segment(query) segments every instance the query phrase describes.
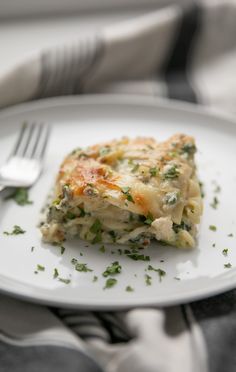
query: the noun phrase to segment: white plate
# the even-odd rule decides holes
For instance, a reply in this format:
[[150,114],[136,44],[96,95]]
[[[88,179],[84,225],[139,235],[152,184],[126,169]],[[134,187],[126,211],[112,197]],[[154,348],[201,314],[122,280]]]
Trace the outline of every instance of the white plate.
[[[236,283],[236,211],[236,124],[227,119],[213,116],[189,105],[158,103],[154,100],[137,97],[90,96],[92,97],[54,99],[23,105],[3,111],[0,116],[0,162],[4,161],[15,141],[20,124],[23,120],[45,122],[53,126],[46,157],[45,168],[40,179],[30,192],[30,196],[35,203],[31,206],[18,207],[13,201],[0,201],[0,290],[11,295],[46,304],[70,307],[100,309],[114,309],[137,306],[157,305],[161,306],[181,303],[213,295],[234,287]],[[204,182],[206,195],[204,213],[199,233],[199,243],[196,249],[186,251],[154,244],[146,251],[151,257],[151,264],[166,271],[166,275],[161,282],[155,272],[147,272],[153,277],[151,286],[146,286],[144,276],[148,262],[134,261],[116,252],[116,246],[106,248],[106,253],[101,253],[98,248],[79,241],[65,243],[66,251],[62,256],[58,247],[42,244],[37,226],[40,210],[44,203],[63,157],[75,147],[84,146],[122,136],[153,136],[162,141],[177,132],[181,132],[195,136],[199,151],[197,157],[200,179]],[[103,290],[105,279],[101,275],[107,265],[118,259],[122,266],[122,273],[117,276],[118,283],[115,287]],[[89,273],[80,273],[75,271],[70,261],[74,257],[85,263],[95,271]],[[24,235],[12,236],[2,235],[4,230],[10,231],[15,223],[27,231]],[[217,194],[220,202],[216,211],[209,205],[214,198],[215,180],[221,187],[221,192]],[[71,283],[67,285],[53,278],[54,267],[58,269],[61,277],[71,279]],[[37,264],[45,266],[45,271],[34,274]],[[135,288],[133,293],[125,291],[127,284]],[[222,249],[228,249],[228,257],[222,254]],[[216,232],[210,230],[209,225],[217,226]],[[231,263],[232,268],[224,268],[226,263]],[[94,275],[98,276],[97,283],[92,281]],[[32,245],[36,248],[31,252]],[[228,237],[232,232],[234,237]]]

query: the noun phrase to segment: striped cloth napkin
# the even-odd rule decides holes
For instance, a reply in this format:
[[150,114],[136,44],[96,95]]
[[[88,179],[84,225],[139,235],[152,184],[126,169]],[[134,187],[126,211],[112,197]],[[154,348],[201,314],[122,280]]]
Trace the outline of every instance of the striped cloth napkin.
[[[235,111],[236,103],[236,1],[207,0],[203,2],[190,2],[183,8],[178,2],[136,19],[112,26],[103,30],[98,34],[72,45],[61,46],[52,50],[45,50],[41,54],[32,56],[0,78],[0,108],[21,102],[52,96],[89,93],[137,93],[158,97],[175,99],[204,104],[211,108],[219,108],[230,111]],[[73,310],[54,309],[30,304],[1,295],[0,318],[0,371],[13,372],[55,372],[102,372],[231,372],[236,370],[236,355],[233,350],[236,345],[236,303],[235,290],[219,296],[191,304],[162,309],[137,309],[121,312],[84,312]]]

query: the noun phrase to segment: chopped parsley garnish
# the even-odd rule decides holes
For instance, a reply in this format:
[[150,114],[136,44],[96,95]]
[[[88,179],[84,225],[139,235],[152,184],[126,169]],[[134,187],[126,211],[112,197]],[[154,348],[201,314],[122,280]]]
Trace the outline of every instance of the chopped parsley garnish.
[[83,208],[82,207],[78,207],[80,211],[80,217],[84,217],[86,214]]
[[152,277],[147,274],[145,274],[145,281],[146,285],[150,286],[152,283]]
[[149,170],[150,174],[152,177],[156,177],[158,173],[158,168],[156,167],[151,167]]
[[83,254],[84,253],[80,252],[80,256],[83,256]]
[[35,247],[33,245],[31,248],[31,252],[33,252]]
[[133,292],[134,290],[132,287],[128,285],[128,287],[127,285],[125,290],[128,292]]
[[181,153],[184,154],[190,155],[194,155],[194,154],[196,151],[196,146],[194,144],[190,143],[186,143],[186,145],[185,143],[181,149]]
[[109,276],[110,275],[115,275],[120,273],[122,269],[122,268],[118,261],[113,262],[109,267],[108,265],[105,271],[104,271],[102,275],[105,277]]
[[162,279],[166,274],[167,273],[163,270],[159,268],[155,269],[157,268],[155,268],[151,265],[149,265],[148,268],[148,270],[157,272],[158,273],[160,282],[162,281]]
[[65,247],[63,246],[60,247],[61,251],[61,254],[62,256],[65,251]]
[[180,173],[178,168],[176,164],[171,165],[167,166],[165,171],[164,172],[164,178],[167,179],[174,179],[178,177]]
[[228,254],[228,249],[223,249],[222,254],[225,256],[229,255]]
[[96,235],[92,241],[92,244],[101,243],[102,241],[102,234],[100,230]]
[[111,150],[111,148],[109,147],[102,147],[99,151],[99,155],[102,156],[104,156],[108,154]]
[[216,231],[217,229],[218,228],[214,225],[210,225],[209,228],[211,231]]
[[122,249],[121,250],[120,248],[116,250],[118,251],[119,255],[122,255],[123,252]]
[[3,234],[8,236],[11,235],[15,235],[24,234],[26,231],[21,228],[20,226],[16,225],[14,225],[12,232],[10,232],[4,231]]
[[214,209],[218,209],[217,208],[219,204],[219,201],[217,197],[215,195],[211,204],[210,202],[210,206]]
[[81,152],[78,156],[79,160],[81,158],[88,158],[89,156],[85,153]]
[[131,172],[134,173],[138,170],[140,165],[137,163],[136,163],[132,169]]
[[229,235],[228,233],[228,237],[233,237],[233,234],[231,232]]
[[149,211],[145,220],[144,219],[144,224],[151,225],[154,220],[154,219],[151,213]]
[[104,289],[113,287],[113,286],[117,284],[117,279],[113,278],[108,278],[106,281],[104,288]]
[[90,228],[90,232],[94,233],[94,234],[98,233],[101,229],[101,223],[99,219],[96,219],[92,226]]
[[58,278],[59,281],[65,283],[63,284],[68,284],[72,281],[70,279],[60,278]]
[[111,231],[108,232],[108,233],[111,237],[113,242],[115,243],[116,241],[116,233],[115,232],[111,230]]
[[98,243],[102,241],[102,234],[101,227],[102,227],[101,223],[99,219],[96,219],[92,226],[90,228],[90,232],[94,233],[95,234],[96,234],[93,240],[92,241],[93,244]]
[[54,272],[53,277],[54,279],[58,277],[59,276],[59,272],[58,272],[57,268],[54,268]]
[[140,253],[133,251],[135,252],[128,251],[130,250],[125,250],[125,254],[131,259],[137,261],[150,261],[150,256],[147,256],[143,254],[138,254]]
[[122,192],[126,197],[126,199],[130,202],[135,203],[131,194],[130,195],[130,190],[131,188],[127,186],[125,188],[124,186],[121,190]]
[[204,198],[205,196],[204,190],[204,186],[203,182],[199,182],[200,191],[201,193],[201,197]]
[[67,218],[65,219],[72,220],[76,218],[76,215],[73,213],[69,211],[67,212],[65,217]]
[[232,267],[231,263],[226,263],[228,264],[224,264],[224,268],[228,268],[227,269]]
[[171,205],[172,205],[176,204],[178,200],[179,194],[177,191],[173,191],[175,192],[170,192],[166,194],[164,199],[166,204]]
[[95,282],[99,279],[98,278],[97,276],[94,276],[92,281]]
[[89,268],[88,268],[86,263],[79,263],[78,261],[75,265],[75,270],[81,272],[92,272],[93,270]]
[[214,243],[213,242],[212,247],[215,247],[216,245],[216,243]]
[[71,261],[71,262],[74,266],[78,261],[76,258],[72,258]]
[[45,271],[45,267],[39,264],[37,266],[37,270],[40,271]]
[[191,231],[191,226],[186,223],[183,221],[182,220],[180,224],[173,223],[173,229],[175,233],[177,233],[181,230]]
[[105,246],[103,244],[99,249],[99,250],[101,253],[105,253]]
[[28,190],[25,188],[17,188],[11,195],[6,198],[7,199],[13,199],[17,204],[21,206],[28,205],[33,203],[33,201],[29,200]]

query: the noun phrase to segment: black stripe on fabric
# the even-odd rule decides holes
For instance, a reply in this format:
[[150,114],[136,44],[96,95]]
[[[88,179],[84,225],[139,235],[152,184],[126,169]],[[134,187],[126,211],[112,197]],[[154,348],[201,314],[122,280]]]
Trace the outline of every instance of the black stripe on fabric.
[[166,64],[163,73],[164,78],[166,82],[168,91],[168,97],[173,99],[182,100],[195,103],[197,102],[197,96],[189,82],[188,77],[188,67],[191,57],[193,49],[193,44],[195,40],[197,32],[199,31],[201,25],[202,11],[199,4],[194,3],[183,10],[183,14],[181,18],[179,26]]

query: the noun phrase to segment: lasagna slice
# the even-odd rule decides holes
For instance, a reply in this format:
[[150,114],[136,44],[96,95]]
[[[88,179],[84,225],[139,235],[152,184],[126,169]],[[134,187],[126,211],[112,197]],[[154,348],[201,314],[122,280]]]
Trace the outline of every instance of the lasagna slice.
[[196,148],[193,138],[182,134],[177,134],[163,142],[158,142],[152,138],[139,138],[133,139],[125,138],[91,146],[85,149],[78,148],[66,157],[60,168],[55,187],[54,199],[48,209],[46,219],[41,228],[44,241],[58,243],[77,236],[93,243],[112,243],[125,244],[133,243],[139,246],[147,246],[152,239],[178,247],[187,248],[195,246],[196,232],[196,226],[199,222],[202,211],[202,199],[194,159]]

